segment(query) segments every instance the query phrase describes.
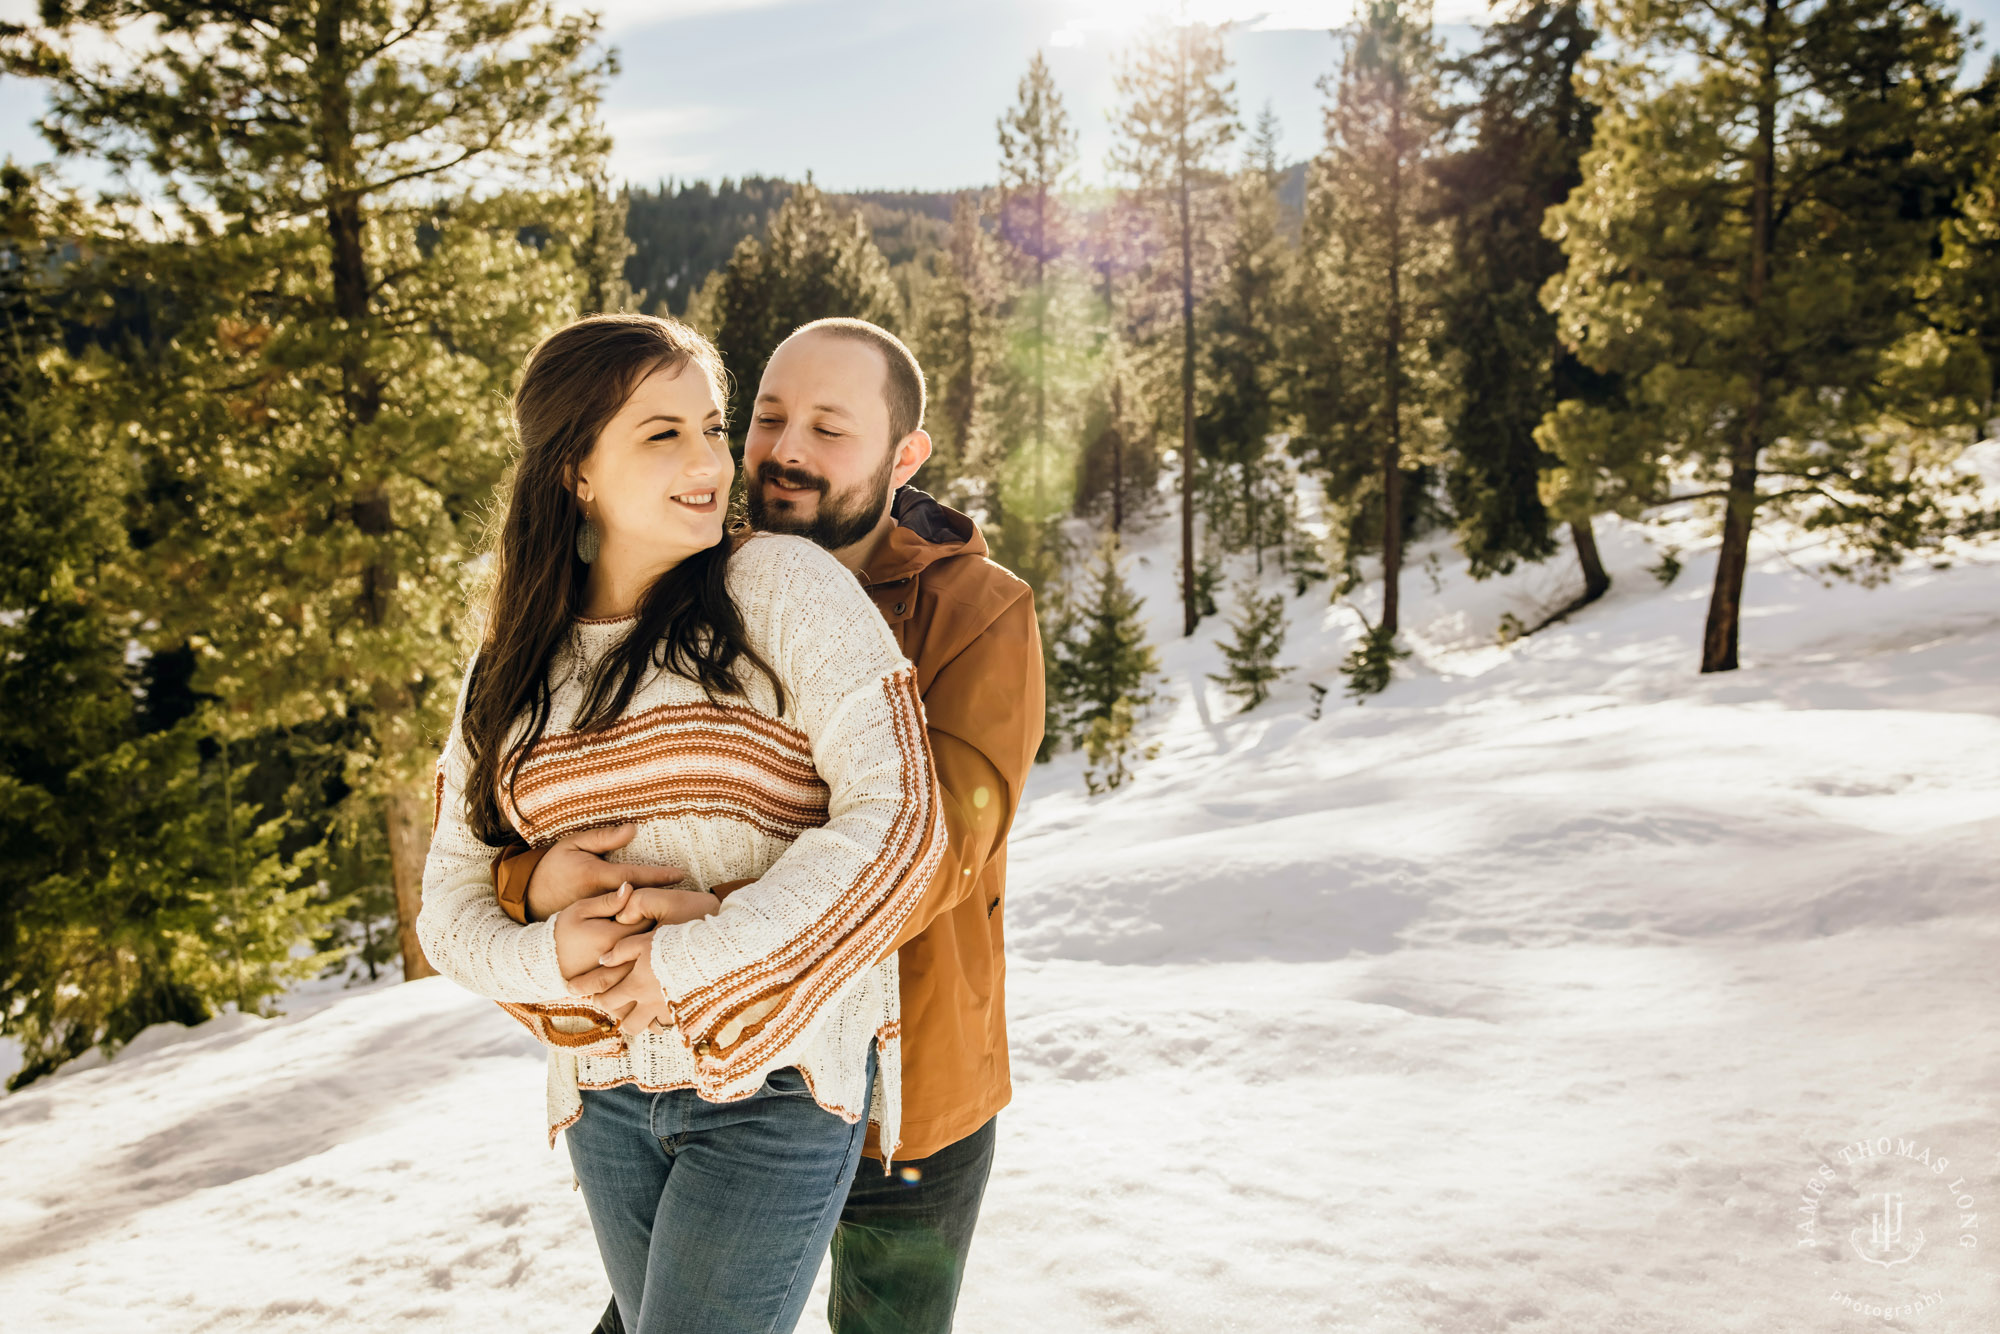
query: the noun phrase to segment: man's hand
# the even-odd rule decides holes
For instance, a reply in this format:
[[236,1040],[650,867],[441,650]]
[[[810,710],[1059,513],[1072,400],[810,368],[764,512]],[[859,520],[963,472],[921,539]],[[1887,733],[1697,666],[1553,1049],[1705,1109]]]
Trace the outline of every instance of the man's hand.
[[670,886],[685,879],[685,872],[677,868],[608,862],[604,856],[629,844],[638,831],[635,822],[617,826],[583,831],[564,837],[552,845],[535,867],[526,891],[525,910],[529,922],[544,920],[588,896],[614,891],[627,882],[638,888]]
[[593,895],[568,906],[557,913],[552,924],[559,968],[565,978],[569,979],[598,967],[598,959],[620,940],[644,929],[636,917],[629,921],[620,918],[635,892],[663,892],[659,891],[635,891],[628,884],[611,893]]

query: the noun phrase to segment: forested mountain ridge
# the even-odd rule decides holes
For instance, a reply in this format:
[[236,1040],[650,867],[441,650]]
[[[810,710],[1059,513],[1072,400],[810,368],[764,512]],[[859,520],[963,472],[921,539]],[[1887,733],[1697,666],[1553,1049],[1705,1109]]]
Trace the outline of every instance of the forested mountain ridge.
[[[740,240],[762,234],[772,214],[793,191],[795,183],[778,178],[747,176],[737,179],[657,182],[654,186],[630,185],[625,231],[635,249],[625,262],[625,279],[650,310],[662,303],[670,314],[684,315],[691,295],[711,271],[721,269]],[[907,261],[939,243],[951,216],[955,192],[870,191],[847,195],[829,195],[829,202],[844,210],[861,210],[868,222],[876,244],[892,264]]]
[[[747,175],[737,180],[660,180],[652,186],[629,184],[626,233],[635,249],[625,262],[624,277],[635,293],[643,293],[646,307],[684,316],[690,297],[709,273],[724,266],[738,241],[762,233],[773,212],[792,193],[794,183],[778,178]],[[964,192],[880,190],[828,195],[829,202],[840,209],[859,209],[868,222],[874,241],[892,265],[908,262],[944,244],[955,200]],[[1302,161],[1285,169],[1280,184],[1280,202],[1293,236],[1303,209],[1306,167]]]

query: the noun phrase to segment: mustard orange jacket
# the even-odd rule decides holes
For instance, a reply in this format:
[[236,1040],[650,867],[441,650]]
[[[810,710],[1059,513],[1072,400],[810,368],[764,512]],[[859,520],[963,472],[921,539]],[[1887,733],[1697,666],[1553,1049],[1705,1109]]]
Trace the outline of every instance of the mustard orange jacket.
[[[861,579],[915,667],[943,804],[948,846],[940,870],[890,950],[898,952],[902,1000],[903,1116],[900,1160],[925,1158],[977,1130],[1010,1100],[1011,1088],[1004,1011],[1004,919],[1006,839],[1043,734],[1045,686],[1041,644],[1030,588],[991,559],[975,521],[909,486],[894,497],[895,525]],[[516,848],[496,859],[497,893],[508,914],[524,921],[525,887],[543,850]],[[866,1153],[881,1156],[872,1128]]]

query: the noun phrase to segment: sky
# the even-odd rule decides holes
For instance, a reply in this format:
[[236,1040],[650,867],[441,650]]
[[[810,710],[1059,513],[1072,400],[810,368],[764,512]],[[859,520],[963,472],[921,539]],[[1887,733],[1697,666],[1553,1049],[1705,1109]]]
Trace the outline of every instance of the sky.
[[[1173,11],[1171,0],[640,0],[602,0],[609,36],[623,63],[608,92],[606,115],[615,140],[612,175],[638,181],[763,174],[797,178],[809,172],[829,189],[952,189],[990,183],[996,176],[995,118],[1013,101],[1016,84],[1036,49],[1044,51],[1080,134],[1080,180],[1102,182],[1118,56],[1147,17]],[[1316,83],[1335,63],[1332,28],[1350,17],[1353,0],[1187,0],[1192,17],[1234,23],[1228,45],[1245,129],[1268,104],[1280,120],[1284,157],[1302,159],[1318,148],[1322,100]],[[38,89],[0,76],[0,156],[41,161],[47,152],[29,124],[42,103]],[[1440,0],[1435,9],[1444,38],[1455,45],[1470,41],[1487,0]],[[2000,29],[2000,0],[1963,0],[1962,10],[1990,30]],[[0,18],[28,18],[34,0],[0,0]]]
[[[708,0],[682,18],[637,4],[608,14],[625,65],[608,105],[619,174],[639,180],[752,172],[796,176],[811,168],[820,184],[836,189],[895,188],[948,189],[990,182],[996,174],[995,119],[1013,100],[1017,83],[1037,48],[1044,52],[1079,133],[1081,177],[1102,179],[1117,61],[1149,7],[1138,0],[1031,0],[1009,4],[938,0]],[[1228,41],[1245,128],[1268,102],[1279,118],[1287,158],[1306,157],[1317,142],[1321,100],[1315,82],[1334,65],[1332,28],[1351,12],[1346,0],[1309,0],[1284,7],[1222,1],[1205,5],[1203,16],[1242,22]],[[689,68],[716,72],[696,81],[676,74]],[[1475,14],[1478,0],[1461,0],[1459,14]]]

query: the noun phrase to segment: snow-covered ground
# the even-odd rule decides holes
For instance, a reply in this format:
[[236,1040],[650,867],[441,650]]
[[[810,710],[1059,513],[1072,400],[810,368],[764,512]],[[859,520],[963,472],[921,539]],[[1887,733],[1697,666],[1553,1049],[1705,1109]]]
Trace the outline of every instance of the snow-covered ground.
[[[1781,536],[1759,539],[1747,597],[1743,671],[1704,679],[1693,670],[1713,558],[1695,526],[1600,524],[1613,592],[1569,622],[1503,648],[1494,627],[1563,601],[1575,577],[1567,560],[1474,584],[1441,542],[1420,549],[1404,586],[1412,660],[1385,696],[1346,702],[1336,668],[1358,624],[1319,587],[1291,602],[1290,676],[1267,705],[1243,716],[1204,679],[1220,659],[1209,638],[1176,641],[1171,549],[1141,543],[1137,571],[1170,685],[1147,730],[1161,748],[1128,789],[1091,799],[1072,755],[1039,770],[1013,842],[1010,998],[1016,1085],[958,1322],[970,1334],[1015,1331],[1826,1331],[1875,1327],[1986,1334],[2000,1319],[2000,546],[1956,552],[1948,568],[1911,567],[1886,588],[1826,587],[1811,572],[1823,553]],[[151,1031],[113,1062],[47,1079],[0,1104],[0,1329],[30,1331],[588,1330],[606,1290],[564,1153],[544,1147],[539,1050],[497,1009],[439,979],[312,998],[287,1017]],[[1869,1246],[1886,1194],[1902,1200],[1898,1247]],[[1648,572],[1664,543],[1680,546],[1686,570],[1664,590]],[[1919,1309],[1885,1320],[1840,1297]],[[1319,719],[1308,717],[1312,682],[1332,687]]]

